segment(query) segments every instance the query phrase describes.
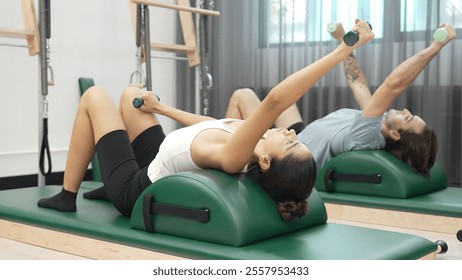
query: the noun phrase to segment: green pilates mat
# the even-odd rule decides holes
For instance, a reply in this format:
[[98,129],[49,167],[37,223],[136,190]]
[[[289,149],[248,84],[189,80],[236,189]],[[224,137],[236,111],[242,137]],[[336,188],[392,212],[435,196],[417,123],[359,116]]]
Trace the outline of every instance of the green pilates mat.
[[0,192],[0,218],[2,219],[106,241],[178,256],[195,259],[287,259],[320,260],[369,259],[417,259],[436,251],[437,247],[432,241],[412,235],[330,223],[322,223],[270,238],[262,240],[243,246],[231,246],[157,233],[150,233],[146,231],[131,228],[129,218],[122,217],[109,202],[84,199],[80,193],[97,187],[102,184],[98,182],[84,182],[78,197],[78,211],[74,213],[65,213],[37,207],[37,201],[41,198],[50,196],[60,191],[60,186],[48,186],[6,190]]
[[449,187],[442,190],[436,191],[435,192],[404,199],[396,198],[374,197],[376,196],[338,193],[318,192],[325,202],[337,204],[356,206],[398,211],[432,215],[449,217],[462,218],[462,188]]

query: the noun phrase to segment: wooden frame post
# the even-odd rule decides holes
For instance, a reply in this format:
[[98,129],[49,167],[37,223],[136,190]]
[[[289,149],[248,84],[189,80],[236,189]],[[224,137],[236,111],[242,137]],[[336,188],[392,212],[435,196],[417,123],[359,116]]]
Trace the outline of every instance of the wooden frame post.
[[29,51],[29,56],[37,55],[40,51],[40,39],[37,21],[35,9],[33,0],[21,0],[21,5],[23,16],[24,25],[24,29],[10,28],[4,27],[0,27],[0,37],[4,37],[16,39],[25,39],[27,42],[27,47]]

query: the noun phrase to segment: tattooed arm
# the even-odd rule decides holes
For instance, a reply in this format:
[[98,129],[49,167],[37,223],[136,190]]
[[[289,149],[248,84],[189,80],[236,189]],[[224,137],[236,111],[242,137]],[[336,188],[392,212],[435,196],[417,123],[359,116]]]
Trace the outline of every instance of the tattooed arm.
[[372,95],[369,89],[366,78],[354,54],[352,52],[343,62],[345,76],[355,99],[361,110],[363,110],[366,105],[369,101],[371,99]]
[[[368,103],[372,96],[368,86],[366,78],[354,54],[352,52],[343,62],[345,76],[350,87],[353,93],[353,95],[361,110],[364,109],[365,105]],[[337,27],[334,32],[331,33],[332,37],[334,38],[341,44],[343,40],[343,36],[345,35],[345,31],[342,23],[337,23]]]

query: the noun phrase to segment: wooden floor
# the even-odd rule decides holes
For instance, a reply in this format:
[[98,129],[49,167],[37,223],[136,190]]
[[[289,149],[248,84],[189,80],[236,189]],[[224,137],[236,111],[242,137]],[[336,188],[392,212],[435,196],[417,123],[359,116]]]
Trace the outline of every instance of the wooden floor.
[[79,256],[72,255],[36,246],[30,245],[20,242],[0,237],[0,259],[3,260],[81,260],[86,259]]
[[[5,260],[81,260],[85,258],[48,249],[19,242],[4,238],[0,238],[0,259]],[[449,234],[397,228],[376,225],[356,223],[330,219],[329,223],[338,223],[372,228],[407,233],[423,237],[432,241],[443,240],[448,244],[448,253],[437,255],[436,260],[462,260],[462,242],[458,241],[455,235]]]

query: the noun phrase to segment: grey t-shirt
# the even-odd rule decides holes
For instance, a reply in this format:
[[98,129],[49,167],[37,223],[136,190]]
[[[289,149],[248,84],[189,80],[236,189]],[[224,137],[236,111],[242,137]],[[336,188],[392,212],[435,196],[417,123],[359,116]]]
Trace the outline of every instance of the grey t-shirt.
[[328,160],[337,155],[348,151],[359,150],[375,150],[385,148],[385,139],[381,132],[381,125],[382,117],[362,117],[361,111],[352,109],[341,109],[331,113],[326,116],[311,123],[302,131],[297,136],[299,141],[307,145],[313,154],[318,168],[321,168]]

